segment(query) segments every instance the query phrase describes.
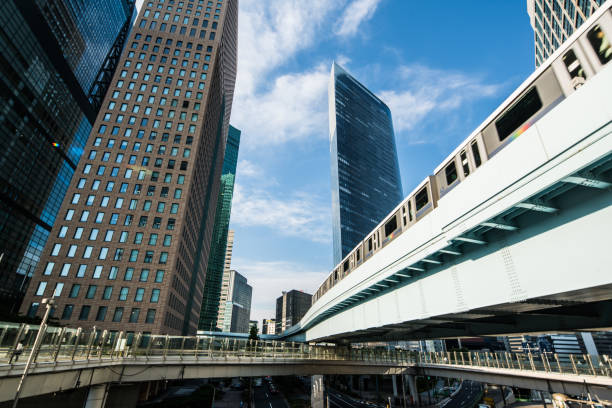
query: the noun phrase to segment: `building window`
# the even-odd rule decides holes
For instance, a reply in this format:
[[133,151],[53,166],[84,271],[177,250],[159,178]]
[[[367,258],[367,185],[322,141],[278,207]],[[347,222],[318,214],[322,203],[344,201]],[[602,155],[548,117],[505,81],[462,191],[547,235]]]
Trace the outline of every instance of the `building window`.
[[148,309],[147,312],[145,322],[149,324],[154,323],[156,312],[156,310],[154,309]]
[[158,270],[156,271],[155,282],[158,283],[162,283],[163,281],[164,274],[164,270]]
[[69,298],[77,298],[80,290],[80,284],[73,284],[69,295]]
[[86,295],[86,298],[88,299],[92,299],[96,296],[95,295],[97,289],[97,285],[89,285]]
[[116,307],[114,312],[112,321],[115,322],[121,322],[124,308],[122,307]]
[[92,306],[87,305],[83,305],[80,312],[79,316],[79,320],[87,320],[91,307]]
[[64,264],[60,273],[60,276],[64,276],[62,277],[68,276],[71,265],[70,263],[65,263],[67,264]]
[[105,300],[110,300],[112,295],[113,286],[105,286],[103,293],[103,297],[101,297]]
[[128,296],[129,288],[127,287],[121,287],[119,297],[118,299],[121,301],[126,301]]
[[67,304],[69,305],[65,305],[61,318],[63,320],[69,320],[71,317],[74,307],[74,305],[72,304]]
[[141,272],[139,280],[142,282],[146,282],[148,280],[149,270],[150,269],[142,269]]
[[104,321],[107,311],[107,306],[100,306],[98,309],[96,316],[96,321]]
[[64,283],[58,282],[60,283],[56,283],[55,289],[53,295],[53,297],[60,297],[64,286]]
[[160,293],[160,289],[153,289],[151,294],[150,301],[152,303],[157,303],[159,300]]
[[140,308],[132,308],[130,315],[129,322],[132,323],[137,323],[138,321],[140,310]]
[[43,296],[44,294],[45,289],[47,285],[47,282],[41,281],[43,282],[40,282],[36,291],[35,296]]
[[134,301],[138,302],[142,302],[143,301],[145,289],[143,288],[137,288],[137,290],[135,296]]
[[45,269],[43,273],[45,275],[51,275],[52,272],[54,267],[55,262],[48,262]]

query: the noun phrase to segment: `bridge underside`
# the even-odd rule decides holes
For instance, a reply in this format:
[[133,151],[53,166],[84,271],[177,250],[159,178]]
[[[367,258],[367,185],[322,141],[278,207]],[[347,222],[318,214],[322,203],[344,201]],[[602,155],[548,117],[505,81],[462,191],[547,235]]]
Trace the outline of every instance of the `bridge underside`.
[[416,321],[389,325],[330,336],[324,340],[331,342],[348,343],[374,341],[400,341],[412,339],[433,339],[498,335],[508,335],[518,333],[544,333],[587,330],[612,330],[612,300],[599,301],[590,303],[587,299],[592,296],[609,297],[612,292],[612,284],[594,289],[580,290],[566,294],[541,297],[518,303],[509,303],[476,309],[461,313],[454,313]]

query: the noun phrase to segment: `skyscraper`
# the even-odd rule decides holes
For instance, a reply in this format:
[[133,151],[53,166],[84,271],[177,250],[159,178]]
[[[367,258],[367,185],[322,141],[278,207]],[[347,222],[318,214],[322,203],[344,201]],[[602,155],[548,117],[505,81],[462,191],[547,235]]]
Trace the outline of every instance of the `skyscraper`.
[[252,287],[248,285],[246,277],[234,270],[229,270],[224,273],[224,281],[228,285],[224,285],[225,297],[225,303],[223,319],[218,322],[221,330],[225,332],[248,333],[249,331],[252,291]]
[[229,229],[227,240],[225,255],[224,266],[221,282],[221,288],[219,298],[218,309],[217,313],[216,326],[210,322],[208,327],[203,327],[202,330],[216,330],[214,329],[223,330],[223,322],[225,314],[225,305],[230,296],[229,287],[230,282],[229,279],[230,275],[229,272],[231,268],[231,261],[233,249],[234,235],[234,231]]
[[226,146],[220,187],[215,216],[211,247],[209,256],[198,328],[204,331],[217,326],[217,321],[222,280],[228,239],[228,233],[234,184],[241,131],[230,125]]
[[312,295],[296,290],[292,290],[288,292],[283,292],[282,296],[276,299],[276,314],[275,323],[276,327],[275,332],[279,334],[299,322],[311,306],[312,299]]
[[334,264],[338,264],[403,198],[399,168],[390,109],[377,97],[337,64],[332,65],[329,87],[329,113],[332,191],[332,213]]
[[[127,0],[72,1],[68,0],[2,0],[0,5],[0,141],[3,147],[0,157],[0,308],[5,313],[17,311],[32,275],[38,263],[72,176],[81,156],[96,117],[98,106],[89,91],[97,82],[102,66],[108,74],[116,67],[106,56],[122,48],[122,40],[128,28],[132,7]],[[100,84],[95,88],[98,95],[105,94],[105,88]]]
[[54,227],[21,309],[24,314],[36,315],[41,298],[56,295],[56,318],[68,326],[94,327],[116,331],[179,334],[194,334],[197,329],[226,139],[236,68],[237,0],[227,0],[222,2],[151,0],[143,4],[87,144],[84,155],[71,182]]
[[535,63],[537,68],[543,62],[587,19],[606,0],[527,0],[527,9],[530,19],[530,23],[534,30],[535,52]]

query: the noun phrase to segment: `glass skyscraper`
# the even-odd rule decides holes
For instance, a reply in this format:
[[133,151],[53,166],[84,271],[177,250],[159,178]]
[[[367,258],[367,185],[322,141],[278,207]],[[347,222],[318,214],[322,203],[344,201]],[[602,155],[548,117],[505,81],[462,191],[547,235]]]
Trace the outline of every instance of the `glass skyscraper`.
[[332,211],[334,264],[338,264],[396,205],[400,203],[403,197],[391,112],[383,102],[336,63],[332,65],[329,87],[329,113],[332,191]]
[[89,100],[89,91],[116,39],[130,17],[131,5],[125,0],[78,1],[74,0],[2,0],[0,4],[0,138],[3,147],[0,156],[0,305],[5,313],[16,311],[46,242],[71,179],[82,153],[96,115],[96,109]]
[[217,326],[218,313],[228,238],[228,234],[234,185],[241,131],[230,125],[228,134],[221,178],[221,183],[218,196],[210,251],[208,262],[198,330],[211,330]]
[[606,0],[527,0],[527,9],[534,32],[535,50],[535,59],[536,67],[540,66],[576,29],[580,27],[583,23]]

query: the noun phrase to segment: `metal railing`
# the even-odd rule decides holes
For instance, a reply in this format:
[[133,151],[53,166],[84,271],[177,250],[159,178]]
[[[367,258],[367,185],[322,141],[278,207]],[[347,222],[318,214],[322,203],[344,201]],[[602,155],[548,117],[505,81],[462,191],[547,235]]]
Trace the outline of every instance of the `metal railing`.
[[[561,355],[546,353],[470,352],[418,352],[396,349],[317,345],[292,342],[236,339],[202,336],[175,336],[103,331],[86,332],[81,329],[48,327],[34,361],[40,363],[72,361],[145,360],[208,359],[212,360],[225,359],[326,360],[336,360],[402,366],[474,367],[568,374],[612,377],[612,360],[607,356],[575,355]],[[32,349],[39,326],[5,323],[0,325],[0,364],[22,364]],[[19,355],[15,353],[20,342],[23,347]]]

